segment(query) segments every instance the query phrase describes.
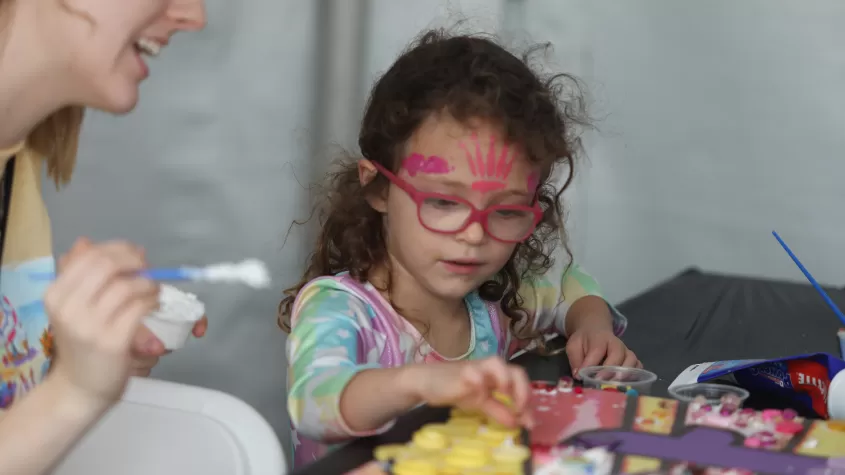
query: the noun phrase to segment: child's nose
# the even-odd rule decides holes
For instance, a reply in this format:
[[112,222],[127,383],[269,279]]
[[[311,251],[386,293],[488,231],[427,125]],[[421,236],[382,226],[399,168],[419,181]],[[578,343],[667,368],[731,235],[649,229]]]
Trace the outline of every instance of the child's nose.
[[457,237],[462,240],[470,244],[480,244],[484,240],[485,236],[485,232],[480,222],[475,222],[470,224],[467,228],[460,232]]
[[198,31],[203,29],[207,23],[206,9],[204,0],[179,0],[172,3],[168,13],[168,17],[175,21],[179,29],[185,31]]

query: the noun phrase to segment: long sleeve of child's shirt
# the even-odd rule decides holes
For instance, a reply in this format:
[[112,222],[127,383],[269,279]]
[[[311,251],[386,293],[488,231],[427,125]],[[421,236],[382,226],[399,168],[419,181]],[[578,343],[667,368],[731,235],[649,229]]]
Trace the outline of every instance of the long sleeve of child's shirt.
[[[604,299],[598,282],[581,268],[577,263],[573,262],[565,268],[562,274],[549,273],[521,282],[519,293],[523,300],[522,306],[529,318],[528,323],[531,333],[545,335],[559,335],[566,336],[565,329],[566,318],[570,308],[579,299],[590,295]],[[613,333],[621,337],[627,326],[627,318],[608,302],[613,321]],[[508,356],[532,344],[532,340],[521,340],[509,338]]]
[[381,367],[378,348],[385,346],[382,340],[380,345],[378,336],[370,331],[372,319],[368,305],[340,282],[332,279],[321,279],[305,286],[298,296],[292,312],[292,330],[287,342],[288,372],[288,408],[292,423],[298,432],[312,439],[326,443],[332,443],[353,437],[371,435],[352,431],[344,421],[339,406],[341,393],[348,383],[357,373],[366,369]]

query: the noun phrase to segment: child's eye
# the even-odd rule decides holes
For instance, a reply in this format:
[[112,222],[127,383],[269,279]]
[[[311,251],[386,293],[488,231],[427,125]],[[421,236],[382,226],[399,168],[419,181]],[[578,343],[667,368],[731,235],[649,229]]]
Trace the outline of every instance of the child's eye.
[[435,198],[431,198],[426,200],[426,204],[435,207],[439,209],[452,209],[460,206],[461,204],[455,201],[443,199]]
[[515,210],[504,209],[496,211],[497,216],[504,218],[522,218],[526,216],[528,212],[520,210]]

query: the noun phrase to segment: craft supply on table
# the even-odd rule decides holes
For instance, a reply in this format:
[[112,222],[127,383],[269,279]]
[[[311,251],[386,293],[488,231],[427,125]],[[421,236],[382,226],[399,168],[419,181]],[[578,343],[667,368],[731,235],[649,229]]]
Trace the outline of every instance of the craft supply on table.
[[630,391],[636,394],[649,394],[653,384],[657,379],[657,375],[644,369],[616,366],[592,366],[580,369],[578,374],[585,388],[591,388],[600,389],[611,388],[624,391]]
[[837,333],[837,337],[839,345],[840,351],[840,356],[844,361],[845,359],[845,328],[841,328]]
[[[141,271],[139,275],[155,281],[186,281],[224,283],[242,283],[254,288],[268,288],[271,282],[270,276],[265,264],[261,261],[256,259],[248,259],[238,263],[223,263],[201,267],[158,268]],[[52,280],[56,277],[55,273],[33,273],[29,274],[30,279],[37,280]]]
[[[530,407],[534,408],[537,425],[531,432],[532,464],[536,473],[626,473],[721,474],[780,473],[784,474],[823,473],[845,455],[845,422],[803,419],[793,409],[756,411],[741,408],[737,398],[727,395],[715,405],[701,399],[690,403],[648,396],[631,396],[621,392],[547,385],[533,389]],[[590,450],[609,455],[610,461],[602,457],[587,463],[582,455]],[[585,464],[582,470],[572,465],[573,456]]]
[[[374,452],[374,458],[383,464],[383,471],[395,475],[440,475],[485,473],[490,474],[513,475],[524,474],[526,465],[531,455],[530,449],[521,443],[521,429],[506,427],[478,412],[453,408],[448,422],[427,424],[414,433],[408,444],[397,444],[378,446]],[[500,397],[503,402],[509,403],[508,398]]]
[[845,324],[845,315],[833,301],[816,280],[782,239],[777,232],[772,231],[773,235],[785,251],[793,261],[826,303],[843,324]]
[[[841,474],[833,469],[845,459],[845,422],[804,419],[792,410],[773,410],[757,411],[741,408],[738,399],[727,395],[714,405],[701,398],[690,403],[648,396],[634,396],[614,388],[599,390],[574,386],[571,378],[562,378],[558,381],[536,381],[532,383],[531,407],[537,424],[530,432],[530,467],[535,475],[604,475],[612,473],[694,475],[750,475],[754,473],[785,474]],[[381,462],[368,464],[355,471],[355,475],[484,474],[488,475],[522,473],[514,460],[525,460],[528,448],[517,442],[516,433],[483,435],[486,421],[480,414],[453,409],[449,422],[423,426],[408,443],[377,447],[373,455]]]
[[193,327],[205,314],[205,305],[193,294],[184,292],[170,285],[162,284],[159,300],[161,308],[144,319],[144,324],[163,344],[167,350],[175,350],[183,347],[192,333]]
[[723,381],[737,385],[747,390],[754,396],[768,394],[768,398],[787,402],[790,407],[809,417],[828,418],[829,387],[835,376],[845,369],[845,361],[825,352],[771,359],[731,360],[701,363],[690,366],[677,376],[669,386],[670,390],[681,385],[705,382]]
[[703,383],[686,384],[669,388],[669,394],[675,399],[686,402],[703,401],[710,404],[718,404],[726,399],[726,397],[736,401],[739,406],[749,397],[749,392],[739,387],[721,384]]

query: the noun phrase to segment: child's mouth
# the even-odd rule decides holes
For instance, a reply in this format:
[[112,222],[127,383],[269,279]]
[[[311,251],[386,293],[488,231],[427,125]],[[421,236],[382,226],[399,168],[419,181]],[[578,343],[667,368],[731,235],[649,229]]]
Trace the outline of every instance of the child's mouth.
[[483,264],[482,262],[473,260],[442,260],[441,263],[448,271],[455,274],[466,275],[475,273],[482,268]]

